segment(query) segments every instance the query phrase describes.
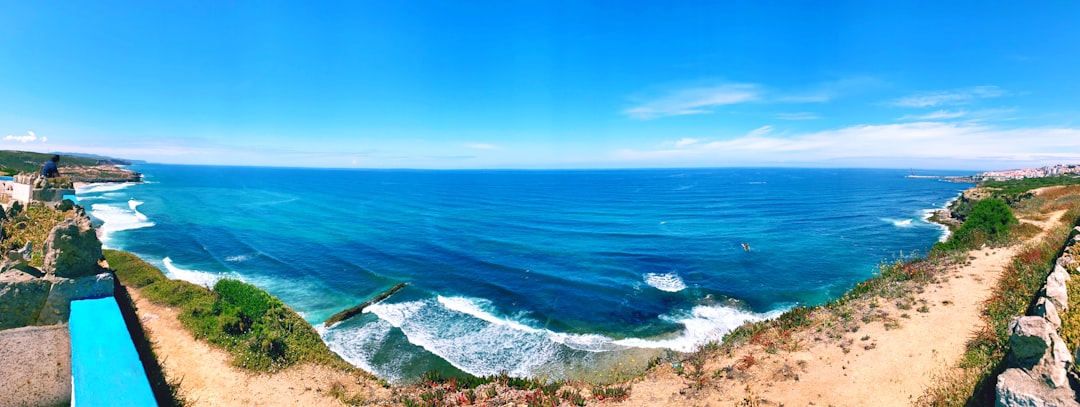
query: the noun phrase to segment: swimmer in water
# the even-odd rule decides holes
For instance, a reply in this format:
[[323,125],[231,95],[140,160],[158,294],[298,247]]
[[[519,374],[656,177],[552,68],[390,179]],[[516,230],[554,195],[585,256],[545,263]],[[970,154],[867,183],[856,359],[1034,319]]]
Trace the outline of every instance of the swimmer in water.
[[749,252],[750,250],[749,244],[747,243],[742,243],[742,246],[746,252]]

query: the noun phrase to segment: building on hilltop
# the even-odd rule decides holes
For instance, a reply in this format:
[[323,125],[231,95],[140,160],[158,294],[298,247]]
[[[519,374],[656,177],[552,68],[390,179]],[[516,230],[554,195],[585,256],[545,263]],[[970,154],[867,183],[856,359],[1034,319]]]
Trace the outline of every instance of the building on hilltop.
[[32,202],[57,203],[66,198],[74,200],[75,192],[71,181],[65,177],[45,178],[37,174],[20,173],[16,175],[10,180],[0,180],[0,188],[2,188],[0,200],[6,205],[12,202],[19,202],[24,206]]

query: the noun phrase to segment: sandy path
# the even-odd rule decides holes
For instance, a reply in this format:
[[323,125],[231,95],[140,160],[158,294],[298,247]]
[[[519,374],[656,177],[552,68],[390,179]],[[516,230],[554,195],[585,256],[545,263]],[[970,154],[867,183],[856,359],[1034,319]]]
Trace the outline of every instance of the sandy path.
[[[141,297],[136,290],[128,289],[136,304],[137,312],[144,328],[152,339],[159,360],[167,378],[172,382],[181,381],[180,394],[193,406],[344,406],[341,401],[326,394],[334,383],[342,384],[350,395],[360,392],[370,396],[380,394],[384,397],[389,394],[388,390],[372,386],[363,379],[322,366],[310,365],[297,366],[275,374],[255,375],[240,371],[230,366],[225,352],[196,340],[179,324],[178,310],[154,304]],[[366,382],[363,386],[356,384],[362,381]]]
[[[782,351],[772,356],[759,350],[753,354],[757,360],[753,369],[748,369],[746,382],[719,378],[717,387],[693,397],[685,397],[686,381],[673,373],[670,367],[662,367],[645,380],[635,383],[630,398],[623,404],[632,406],[671,405],[705,405],[717,402],[721,405],[754,405],[752,400],[762,400],[787,406],[902,406],[909,405],[924,393],[937,377],[956,364],[964,353],[967,339],[983,325],[979,315],[982,303],[988,298],[1001,272],[1023,245],[1019,244],[1006,248],[989,248],[970,252],[970,264],[953,269],[939,283],[929,285],[924,292],[915,295],[917,305],[903,311],[893,303],[882,303],[880,309],[890,315],[884,319],[861,325],[857,332],[846,332],[840,341],[851,343],[846,353],[835,341],[807,341],[795,353]],[[1065,211],[1051,213],[1045,222],[1023,220],[1042,227],[1045,231],[1029,241],[1041,239],[1050,227],[1060,222]],[[746,354],[745,350],[707,366],[708,372],[731,365]],[[923,304],[928,308],[924,313],[916,309]]]

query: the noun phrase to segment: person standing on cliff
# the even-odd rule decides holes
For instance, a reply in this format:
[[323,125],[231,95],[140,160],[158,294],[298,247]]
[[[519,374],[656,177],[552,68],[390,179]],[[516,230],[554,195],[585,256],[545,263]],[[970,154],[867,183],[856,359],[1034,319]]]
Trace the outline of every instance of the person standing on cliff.
[[60,159],[59,155],[53,155],[50,160],[45,162],[42,169],[41,175],[47,178],[52,178],[60,176],[57,165]]

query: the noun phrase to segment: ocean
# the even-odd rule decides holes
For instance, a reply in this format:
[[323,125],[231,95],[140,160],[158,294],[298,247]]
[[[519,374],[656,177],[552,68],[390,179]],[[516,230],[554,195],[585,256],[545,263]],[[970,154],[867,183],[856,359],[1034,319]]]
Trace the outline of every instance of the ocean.
[[[219,278],[237,278],[259,286],[282,300],[315,326],[330,347],[348,361],[392,382],[408,382],[427,370],[555,378],[582,378],[612,369],[641,369],[650,357],[669,350],[684,351],[719,337],[744,322],[773,317],[794,306],[823,304],[873,275],[881,263],[924,253],[943,236],[943,228],[925,221],[929,210],[940,208],[970,185],[907,177],[909,170],[752,168],[615,170],[471,171],[304,169],[160,165],[148,164],[131,167],[145,175],[144,184],[96,184],[77,189],[77,197],[95,220],[105,247],[132,252],[175,278],[210,286]],[[405,289],[354,318],[330,327],[321,324],[330,315],[369,299],[400,282],[409,283]]]

